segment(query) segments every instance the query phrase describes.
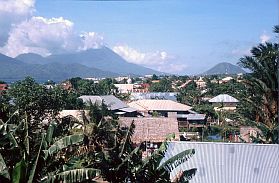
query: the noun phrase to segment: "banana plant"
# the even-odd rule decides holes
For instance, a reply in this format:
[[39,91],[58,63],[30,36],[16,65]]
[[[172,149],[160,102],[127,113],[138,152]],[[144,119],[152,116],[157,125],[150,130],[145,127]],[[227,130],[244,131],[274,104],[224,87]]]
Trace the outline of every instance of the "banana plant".
[[[24,120],[17,124],[8,121],[5,123],[1,121],[0,124],[0,142],[1,146],[0,153],[0,181],[3,182],[19,183],[24,182],[30,183],[37,182],[55,182],[59,181],[76,182],[81,182],[85,180],[90,180],[98,176],[100,171],[94,168],[78,167],[67,167],[65,161],[59,161],[63,155],[65,152],[69,152],[68,149],[81,145],[83,142],[84,138],[83,134],[62,135],[56,134],[57,125],[56,121],[51,123],[46,131],[41,130],[40,137],[37,136],[38,143],[33,144],[28,141],[31,137],[28,130],[28,121]],[[61,157],[57,162],[53,158],[57,158]],[[52,170],[48,168],[52,166]],[[32,138],[37,137],[33,135]],[[54,164],[58,162],[61,164]],[[12,155],[8,153],[13,153]]]

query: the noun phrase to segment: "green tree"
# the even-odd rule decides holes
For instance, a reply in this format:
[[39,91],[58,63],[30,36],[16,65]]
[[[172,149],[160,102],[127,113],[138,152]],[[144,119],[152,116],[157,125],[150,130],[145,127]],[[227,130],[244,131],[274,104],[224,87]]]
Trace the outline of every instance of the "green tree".
[[83,79],[78,77],[79,78],[72,78],[69,80],[73,87],[75,92],[79,94],[80,95],[106,95],[115,94],[117,93],[117,89],[114,84],[117,82],[113,79],[109,78],[99,81],[99,83],[96,83],[92,80]]
[[172,82],[166,78],[161,79],[158,83],[152,83],[149,89],[152,92],[169,92],[173,91],[172,86]]
[[117,82],[115,80],[110,78],[105,78],[107,79],[102,80],[98,83],[100,95],[106,95],[115,94],[117,93],[117,89],[114,84]]
[[151,79],[154,80],[158,80],[159,79],[157,75],[155,74],[153,74]]
[[[192,150],[187,150],[168,160],[163,165],[159,166],[167,147],[166,141],[158,151],[154,152],[149,158],[143,160],[140,148],[133,146],[131,139],[134,127],[133,123],[127,127],[121,127],[117,120],[107,116],[107,109],[102,104],[96,111],[96,104],[94,113],[91,107],[91,120],[80,123],[70,118],[63,118],[62,121],[53,121],[43,126],[39,125],[36,127],[32,126],[28,126],[29,121],[18,118],[13,118],[0,124],[0,143],[2,148],[0,148],[0,180],[4,182],[80,182],[94,182],[93,180],[98,174],[106,180],[110,182],[169,182],[169,169],[173,166],[174,162],[182,162],[185,156],[190,156],[195,152]],[[176,182],[181,182],[183,178],[194,174],[195,170],[184,171]],[[83,128],[76,128],[76,124],[80,124]],[[31,144],[28,139],[35,139]],[[20,113],[14,113],[15,117]],[[96,116],[99,116],[97,120]]]
[[[251,108],[249,116],[243,115],[247,118],[257,123],[259,127],[264,128],[264,132],[266,140],[266,142],[273,143],[278,143],[278,82],[278,43],[264,43],[252,48],[251,51],[252,56],[246,56],[240,59],[239,63],[242,67],[250,70],[252,72],[245,76],[244,81],[248,91],[249,96],[243,101],[244,105],[245,105]],[[278,31],[278,26],[276,26],[274,31]]]
[[198,90],[196,83],[193,81],[192,81],[185,86],[185,87],[180,89],[178,94],[177,96],[177,100],[181,103],[183,103],[189,105],[196,105],[201,103],[201,99],[203,95],[202,94],[200,90]]
[[53,80],[49,80],[45,82],[44,85],[50,85],[54,86],[56,84]]
[[53,90],[48,90],[43,86],[36,83],[34,79],[30,77],[26,77],[23,81],[18,81],[14,84],[10,88],[7,93],[12,100],[14,104],[14,108],[22,115],[19,116],[24,116],[32,121],[33,120],[41,120],[48,115],[55,116],[63,107],[64,102],[60,96]]

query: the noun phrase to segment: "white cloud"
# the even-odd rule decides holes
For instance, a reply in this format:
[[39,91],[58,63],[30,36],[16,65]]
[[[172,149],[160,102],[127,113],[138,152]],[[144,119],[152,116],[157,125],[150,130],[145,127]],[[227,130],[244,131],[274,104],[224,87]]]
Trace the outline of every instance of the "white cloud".
[[103,37],[93,32],[77,34],[74,29],[74,23],[61,17],[59,18],[53,18],[47,19],[43,17],[33,17],[28,20],[26,20],[17,25],[14,26],[11,31],[6,45],[0,49],[1,52],[9,56],[15,57],[19,54],[32,52],[40,54],[44,56],[51,54],[53,54],[78,51],[92,48],[96,48],[103,45]]
[[9,33],[13,25],[17,24],[26,19],[27,19],[32,16],[32,15],[35,10],[34,6],[35,2],[35,0],[1,0],[0,3],[0,46],[3,46],[7,40],[8,39]]
[[[56,18],[48,18],[32,15],[36,11],[35,6],[35,0],[0,0],[0,52],[6,55],[13,57],[23,53],[36,53],[44,56],[68,52],[73,52],[86,50],[92,48],[99,48],[104,46],[104,37],[96,32],[79,32],[75,30],[73,22],[62,17]],[[176,58],[165,51],[141,52],[126,45],[119,45],[114,47],[113,46],[113,51],[123,57],[129,62],[149,67],[158,70],[170,73],[175,73],[181,71],[187,67],[183,64],[176,64]]]
[[1,1],[0,2],[0,12],[9,12],[19,14],[27,14],[34,10],[34,8],[35,0],[3,0]]
[[251,56],[251,51],[250,53],[251,48],[239,48],[232,50],[231,53],[233,56],[241,57],[245,55],[249,56],[250,54]]
[[81,38],[83,43],[82,46],[80,46],[78,50],[80,51],[85,50],[92,48],[98,48],[104,45],[104,37],[101,35],[95,32],[85,32],[81,34],[80,37]]
[[113,47],[113,51],[121,56],[129,62],[155,69],[163,72],[174,73],[181,71],[186,68],[186,64],[175,64],[174,62],[176,59],[176,57],[168,54],[166,51],[162,51],[148,52],[147,53],[141,52],[137,50],[126,45],[119,45]]
[[112,47],[114,52],[115,52],[131,63],[139,64],[148,66],[161,65],[165,64],[165,63],[174,58],[173,56],[169,56],[165,51],[160,51],[150,52],[144,53],[137,50],[126,45],[120,45]]
[[263,33],[260,37],[260,39],[262,44],[270,40],[271,37],[265,33]]

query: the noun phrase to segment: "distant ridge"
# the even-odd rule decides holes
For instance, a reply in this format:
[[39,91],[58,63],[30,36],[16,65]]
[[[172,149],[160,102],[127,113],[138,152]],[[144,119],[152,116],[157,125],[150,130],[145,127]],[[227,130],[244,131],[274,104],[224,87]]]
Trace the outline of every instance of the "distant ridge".
[[233,74],[246,73],[245,71],[238,66],[234,65],[230,63],[225,62],[221,62],[223,63],[220,63],[216,65],[210,69],[200,75],[216,75],[229,74]]
[[89,67],[93,67],[101,70],[120,74],[121,75],[128,75],[132,74],[137,76],[151,74],[155,74],[159,75],[164,73],[135,64],[127,62],[127,61],[107,47],[103,47],[98,49],[91,49],[84,51],[74,53],[70,53],[55,55],[51,55],[47,57],[43,57],[39,55],[30,53],[26,54],[19,55],[16,59],[20,60],[26,63],[38,64],[57,63],[70,64],[77,63]]
[[16,60],[16,59],[0,54],[0,80],[9,81],[14,81],[23,79],[27,76],[31,76],[37,80],[44,81],[50,80],[59,81],[67,79],[73,77],[112,77],[119,76],[119,74],[107,71],[103,71],[97,68],[89,67],[76,63],[65,64],[61,63],[47,63],[43,65],[39,64],[31,64]]
[[29,64],[46,64],[47,62],[47,61],[44,56],[43,58],[41,55],[33,53],[24,53],[26,54],[21,54],[16,57],[15,59],[22,61]]

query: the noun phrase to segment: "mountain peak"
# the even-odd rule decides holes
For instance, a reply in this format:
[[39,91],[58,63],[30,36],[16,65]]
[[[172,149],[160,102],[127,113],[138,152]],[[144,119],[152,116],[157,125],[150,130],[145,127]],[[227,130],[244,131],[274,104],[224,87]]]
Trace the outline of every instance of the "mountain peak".
[[39,55],[35,54],[28,54],[18,55],[17,59],[30,64],[36,64],[57,63],[70,64],[74,63],[78,63],[88,67],[93,67],[104,71],[108,71],[113,73],[117,73],[121,75],[126,75],[130,73],[134,73],[134,75],[158,74],[163,74],[162,72],[156,71],[146,67],[128,62],[119,55],[109,48],[105,46],[97,49],[90,49],[83,51],[72,53],[67,53],[56,55],[51,55],[47,57],[43,57]]
[[218,74],[216,75],[227,74],[233,74],[246,73],[243,69],[238,66],[232,64],[227,62],[223,62],[219,63],[210,69],[203,73],[201,74],[204,75],[213,75]]

